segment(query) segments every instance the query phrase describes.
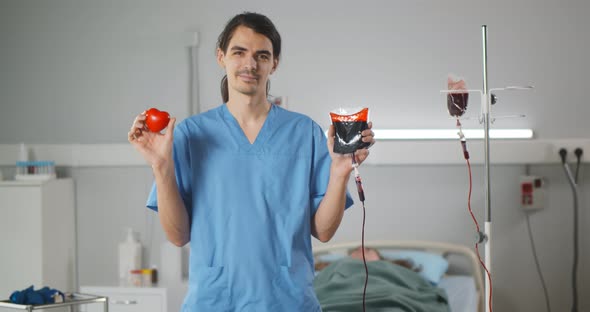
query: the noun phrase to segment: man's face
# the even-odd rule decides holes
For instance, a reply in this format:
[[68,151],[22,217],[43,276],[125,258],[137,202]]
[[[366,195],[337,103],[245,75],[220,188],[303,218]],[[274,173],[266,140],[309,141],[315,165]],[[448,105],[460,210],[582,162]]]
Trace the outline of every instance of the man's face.
[[260,95],[264,96],[266,93],[266,85],[268,80],[268,76],[273,73],[276,68],[278,61],[272,53],[273,49],[271,41],[266,36],[256,33],[251,29],[240,25],[234,32],[227,49],[225,53],[218,49],[217,54],[218,63],[226,70],[230,95],[233,90],[243,94],[251,96]]
[[[380,260],[380,257],[378,253],[375,249],[369,248],[365,248],[365,260],[368,261],[376,261]],[[362,252],[362,248],[360,246],[354,250],[350,253],[350,257],[355,259],[362,260],[363,258]]]

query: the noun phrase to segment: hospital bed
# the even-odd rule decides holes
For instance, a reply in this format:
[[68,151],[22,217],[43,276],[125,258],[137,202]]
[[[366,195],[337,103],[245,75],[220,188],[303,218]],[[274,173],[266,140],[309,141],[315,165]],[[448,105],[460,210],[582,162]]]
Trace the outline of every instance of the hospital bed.
[[[389,255],[393,255],[397,253],[403,257],[407,255],[430,255],[434,258],[438,257],[447,261],[448,265],[440,275],[440,280],[436,281],[436,286],[444,289],[448,296],[451,312],[484,312],[485,292],[482,270],[477,256],[473,250],[465,246],[450,243],[423,241],[384,241],[365,241],[365,247],[370,247],[378,250],[382,257],[389,259]],[[360,246],[361,242],[348,242],[317,246],[313,248],[314,259],[316,263],[336,260],[348,256],[349,251]]]

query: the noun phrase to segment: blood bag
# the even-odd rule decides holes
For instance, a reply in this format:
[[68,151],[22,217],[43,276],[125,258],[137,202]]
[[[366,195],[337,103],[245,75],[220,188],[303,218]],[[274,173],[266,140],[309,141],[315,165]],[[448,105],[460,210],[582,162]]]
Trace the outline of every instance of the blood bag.
[[464,79],[460,78],[456,78],[450,75],[449,74],[448,81],[448,90],[457,92],[451,92],[447,94],[447,108],[450,115],[457,118],[462,116],[465,112],[467,108],[469,94],[467,92]]
[[362,141],[362,131],[368,128],[368,108],[346,109],[340,109],[330,112],[331,119],[335,129],[334,152],[336,153],[345,154],[354,153],[356,150],[368,147],[371,143]]

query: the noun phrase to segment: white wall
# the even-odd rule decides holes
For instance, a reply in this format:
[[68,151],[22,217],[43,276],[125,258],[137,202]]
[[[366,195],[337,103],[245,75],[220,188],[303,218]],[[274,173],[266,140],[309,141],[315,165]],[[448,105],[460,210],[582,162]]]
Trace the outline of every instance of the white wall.
[[[274,20],[284,39],[283,61],[272,80],[272,93],[290,96],[291,109],[307,113],[325,126],[328,122],[326,111],[340,106],[365,105],[371,107],[372,118],[378,127],[452,127],[452,122],[446,116],[444,99],[437,90],[445,87],[446,76],[450,71],[465,76],[470,87],[481,88],[481,24],[489,25],[489,87],[532,83],[538,88],[530,93],[503,93],[495,111],[499,114],[527,114],[526,119],[497,120],[496,127],[532,127],[540,138],[584,137],[590,127],[584,118],[590,111],[590,106],[585,105],[584,83],[589,66],[584,53],[589,47],[585,15],[590,5],[581,0],[559,1],[414,1],[408,2],[374,1],[347,3],[332,1],[304,1],[285,3],[259,0],[247,2],[213,1],[176,1],[172,4],[164,1],[30,1],[3,0],[0,15],[0,57],[3,61],[0,89],[0,102],[2,106],[0,142],[104,143],[125,142],[125,134],[133,115],[150,106],[159,106],[182,118],[186,117],[188,97],[188,73],[187,34],[196,29],[200,32],[199,62],[200,102],[204,110],[220,104],[218,87],[222,72],[214,61],[215,41],[227,19],[241,10],[253,10],[268,14]],[[477,114],[478,103],[472,101],[469,114]],[[464,126],[478,127],[473,120]]]
[[[290,109],[308,114],[324,126],[328,124],[327,111],[342,106],[369,105],[375,126],[386,128],[447,128],[455,125],[446,115],[444,97],[437,92],[444,87],[449,71],[465,76],[470,87],[481,88],[481,24],[489,25],[489,87],[533,83],[537,88],[533,92],[499,94],[501,102],[493,109],[496,114],[527,114],[526,118],[499,119],[493,127],[531,127],[539,138],[585,138],[590,129],[585,119],[590,113],[583,90],[590,64],[584,56],[590,45],[586,15],[590,8],[587,1],[405,1],[367,1],[346,4],[340,1],[301,1],[285,3],[257,0],[246,3],[227,1],[66,1],[1,0],[0,13],[0,144],[31,143],[124,143],[133,117],[147,107],[157,106],[182,119],[187,116],[189,100],[187,34],[199,30],[199,101],[204,110],[221,104],[218,87],[222,72],[214,61],[215,42],[226,21],[239,11],[250,10],[268,14],[283,36],[284,48],[280,68],[272,78],[271,94],[288,95]],[[465,206],[467,180],[464,166],[392,166],[365,166],[362,171],[367,194],[367,238],[436,239],[471,244],[473,227]],[[116,278],[116,244],[123,239],[123,227],[130,225],[154,237],[154,254],[163,237],[156,221],[143,206],[151,178],[149,168],[119,167],[111,168],[72,168],[71,175],[76,178],[81,284],[107,284]],[[517,206],[517,182],[525,167],[504,165],[492,167],[495,241],[493,253],[496,310],[500,311],[543,311],[542,294],[530,251],[524,216]],[[569,282],[571,262],[571,193],[558,165],[532,166],[530,172],[548,177],[548,207],[530,217],[554,310],[567,310],[571,301]],[[360,239],[360,209],[349,210],[334,241]],[[581,236],[580,294],[590,292],[589,241]],[[483,169],[476,165],[473,204],[483,214]],[[584,209],[588,200],[586,195],[581,199],[581,230],[590,225],[590,217]],[[475,116],[479,110],[477,101],[470,102],[469,115]],[[590,309],[590,300],[580,296],[580,310]],[[464,121],[465,127],[479,127],[476,121]],[[588,194],[588,186],[582,181],[582,193]]]

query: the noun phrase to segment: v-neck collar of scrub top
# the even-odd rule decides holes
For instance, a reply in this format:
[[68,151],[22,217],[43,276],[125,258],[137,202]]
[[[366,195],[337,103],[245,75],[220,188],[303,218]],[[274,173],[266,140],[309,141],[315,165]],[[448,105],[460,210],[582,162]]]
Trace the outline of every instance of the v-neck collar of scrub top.
[[239,149],[243,151],[254,151],[262,149],[266,142],[272,130],[273,122],[278,111],[272,103],[268,114],[256,138],[252,144],[250,142],[236,119],[231,113],[227,107],[227,104],[222,104],[221,116],[228,128]]

